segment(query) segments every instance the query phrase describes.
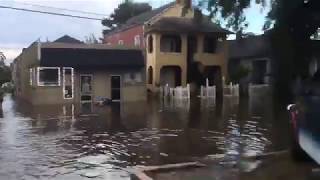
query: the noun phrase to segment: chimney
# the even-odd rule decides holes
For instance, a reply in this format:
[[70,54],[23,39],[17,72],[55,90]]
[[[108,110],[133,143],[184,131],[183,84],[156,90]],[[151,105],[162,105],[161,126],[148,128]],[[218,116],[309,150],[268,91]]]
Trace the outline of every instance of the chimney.
[[193,19],[195,23],[197,23],[201,24],[203,20],[203,15],[200,9],[196,8],[194,11],[194,18]]
[[181,5],[185,8],[191,8],[192,4],[192,0],[176,0],[176,4],[180,4]]

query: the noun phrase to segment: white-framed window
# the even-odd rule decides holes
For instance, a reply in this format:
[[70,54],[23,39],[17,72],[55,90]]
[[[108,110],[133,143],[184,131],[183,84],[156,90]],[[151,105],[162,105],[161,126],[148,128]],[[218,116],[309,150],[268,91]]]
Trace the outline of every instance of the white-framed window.
[[123,45],[124,43],[124,41],[123,40],[119,40],[118,43],[118,45]]
[[37,82],[38,86],[60,86],[61,84],[61,75],[60,68],[58,67],[38,67],[37,70]]
[[74,69],[70,67],[64,67],[63,70],[63,98],[66,99],[73,99],[74,95]]
[[141,42],[141,40],[140,35],[136,35],[134,38],[134,45],[136,46],[140,46]]
[[33,86],[33,76],[34,72],[33,74],[34,69],[32,68],[30,68],[29,71],[29,85],[32,86]]
[[124,82],[127,83],[133,84],[137,83],[141,83],[142,81],[142,77],[141,72],[132,72],[130,73],[126,73],[124,76]]

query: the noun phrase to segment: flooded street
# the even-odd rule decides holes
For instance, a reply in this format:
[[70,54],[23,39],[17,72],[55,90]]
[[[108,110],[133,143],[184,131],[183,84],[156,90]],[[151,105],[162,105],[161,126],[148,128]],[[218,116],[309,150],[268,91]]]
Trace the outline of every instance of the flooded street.
[[146,103],[138,103],[120,104],[107,107],[99,107],[89,104],[84,105],[48,106],[34,106],[18,101],[7,94],[2,105],[2,116],[0,116],[0,179],[24,179],[28,180],[39,179],[134,179],[131,168],[138,165],[159,165],[195,161],[202,161],[209,165],[205,168],[192,170],[185,172],[166,173],[154,175],[154,179],[250,179],[304,179],[312,168],[310,164],[298,164],[293,162],[287,153],[276,159],[242,160],[246,156],[253,156],[271,152],[289,150],[290,139],[288,132],[288,124],[285,109],[276,108],[270,96],[260,96],[250,99],[238,99],[230,97],[225,97],[224,102],[215,104],[210,101],[206,102],[199,99],[193,99],[189,102],[160,102],[157,98]]

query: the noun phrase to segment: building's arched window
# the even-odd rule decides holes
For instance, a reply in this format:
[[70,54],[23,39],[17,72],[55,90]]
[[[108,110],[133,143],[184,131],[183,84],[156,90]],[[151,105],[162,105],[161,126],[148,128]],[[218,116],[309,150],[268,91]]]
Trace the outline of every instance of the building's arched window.
[[181,37],[178,35],[164,35],[161,37],[160,44],[160,48],[161,52],[181,52],[181,45],[182,47]]
[[151,53],[153,52],[153,37],[154,36],[150,35],[148,37],[148,52]]
[[148,69],[148,84],[153,84],[153,68],[150,66]]
[[138,47],[140,47],[141,43],[140,35],[136,35],[134,38],[134,45]]

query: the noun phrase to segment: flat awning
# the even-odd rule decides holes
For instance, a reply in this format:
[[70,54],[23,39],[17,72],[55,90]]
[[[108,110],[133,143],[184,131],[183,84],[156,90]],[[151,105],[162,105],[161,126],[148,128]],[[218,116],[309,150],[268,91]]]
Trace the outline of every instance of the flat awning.
[[41,48],[41,57],[40,66],[51,67],[71,67],[78,68],[76,67],[83,68],[110,68],[117,67],[121,68],[122,67],[126,68],[131,67],[144,67],[144,57],[141,50],[116,49],[87,49],[81,48],[77,49],[69,48]]

